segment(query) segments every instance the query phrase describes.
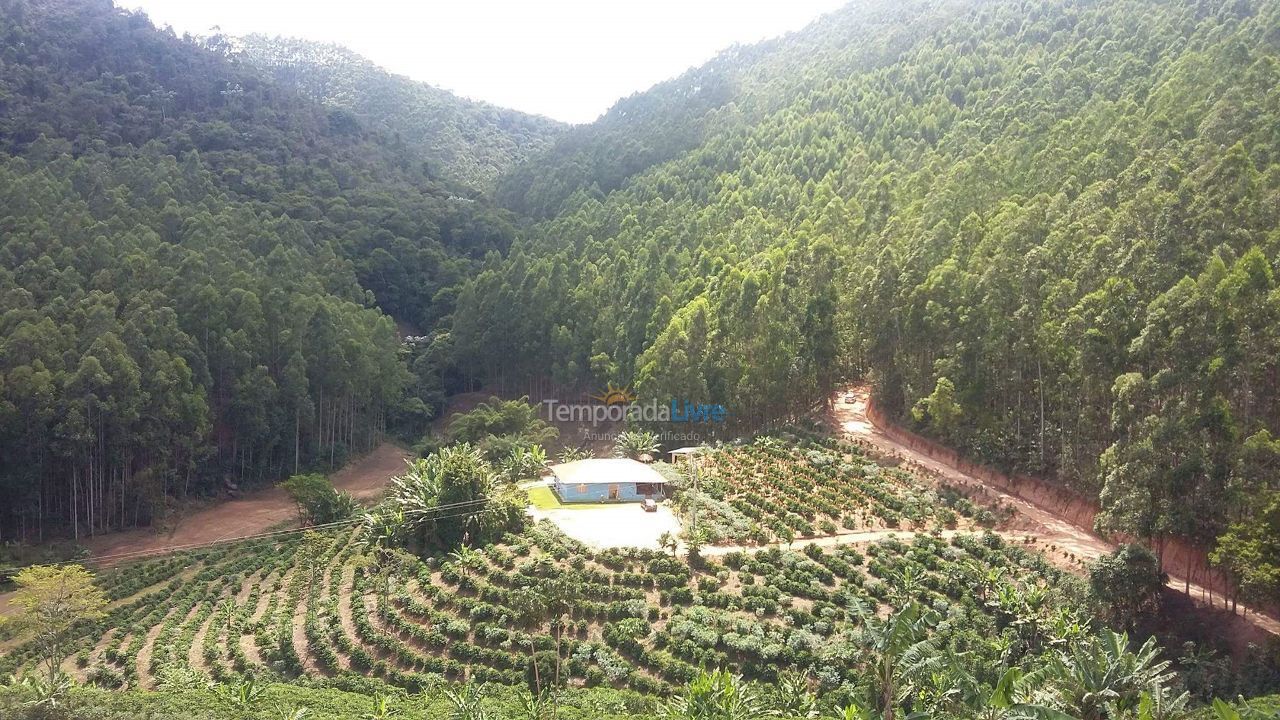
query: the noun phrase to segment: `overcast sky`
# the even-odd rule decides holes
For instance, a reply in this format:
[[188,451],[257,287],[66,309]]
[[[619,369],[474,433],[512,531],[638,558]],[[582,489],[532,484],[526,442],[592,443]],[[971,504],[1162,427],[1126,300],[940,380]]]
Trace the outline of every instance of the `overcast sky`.
[[124,7],[143,9],[158,26],[171,25],[178,33],[207,34],[215,25],[227,34],[285,35],[342,44],[392,71],[478,99],[571,122],[590,122],[621,97],[642,90],[703,62],[735,42],[750,43],[797,29],[848,0],[543,0],[419,0],[412,2],[385,0],[119,0]]

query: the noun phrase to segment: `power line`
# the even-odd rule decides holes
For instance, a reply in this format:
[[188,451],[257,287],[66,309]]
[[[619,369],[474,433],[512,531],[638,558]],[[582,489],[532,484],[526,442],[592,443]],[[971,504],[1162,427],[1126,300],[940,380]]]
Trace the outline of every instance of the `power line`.
[[480,504],[487,504],[492,501],[487,497],[481,497],[473,500],[463,501],[429,507],[409,510],[404,513],[407,515],[419,515],[443,509],[450,509],[456,507]]

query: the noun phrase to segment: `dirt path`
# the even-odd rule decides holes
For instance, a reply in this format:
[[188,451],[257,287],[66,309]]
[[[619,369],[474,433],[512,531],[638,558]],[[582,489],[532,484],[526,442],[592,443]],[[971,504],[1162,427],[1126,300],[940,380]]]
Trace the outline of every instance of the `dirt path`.
[[70,655],[64,659],[60,667],[62,672],[74,678],[77,682],[84,683],[95,666],[98,665],[105,650],[115,639],[119,629],[112,629],[105,633],[96,641],[89,654],[89,661],[82,669],[76,662],[77,654]]
[[176,613],[176,607],[170,609],[163,618],[148,630],[144,637],[144,642],[136,656],[135,666],[138,678],[138,685],[144,690],[155,690],[155,684],[150,666],[156,640],[164,629],[165,623]]
[[[770,548],[776,548],[786,551],[797,551],[813,545],[823,548],[874,543],[894,539],[910,542],[917,534],[948,539],[960,535],[973,535],[982,534],[985,530],[951,529],[936,532],[932,531],[895,529],[882,529],[842,533],[834,535],[798,539],[789,544],[775,543],[765,545],[723,546],[705,546],[700,553],[704,555],[722,555],[736,551],[755,552]],[[1020,533],[994,532],[998,535],[1010,540],[1020,540],[1025,536]]]
[[[0,593],[0,619],[17,613],[21,610],[12,602],[16,591],[8,591],[10,592]],[[7,640],[0,641],[0,655],[9,649],[25,641],[26,637],[25,634],[20,633]]]
[[[310,653],[310,644],[306,634],[306,618],[313,600],[304,585],[302,594],[291,616],[292,645],[301,665],[305,675],[327,675],[326,671],[321,669]],[[323,596],[317,596],[317,600]]]
[[[958,484],[981,487],[989,495],[1012,507],[1022,517],[1033,522],[1037,527],[1036,535],[1043,545],[1053,545],[1088,561],[1115,550],[1115,546],[1093,533],[1091,529],[1076,525],[1029,501],[1009,494],[995,486],[897,442],[873,424],[867,414],[868,393],[864,388],[851,391],[855,398],[853,403],[844,403],[842,392],[834,399],[833,422],[839,430],[853,437],[862,439],[881,452],[911,460],[946,481]],[[1274,635],[1280,635],[1280,621],[1239,605],[1249,623]],[[1180,592],[1189,586],[1191,598],[1212,597],[1205,588],[1170,573],[1168,586]],[[1221,610],[1210,601],[1207,606]],[[1206,604],[1202,599],[1196,604]]]
[[[817,546],[824,549],[848,546],[862,546],[895,539],[909,544],[918,534],[948,540],[961,535],[981,535],[989,531],[1011,545],[1036,550],[1057,566],[1070,571],[1079,571],[1079,566],[1083,559],[1062,546],[1047,542],[1041,533],[1004,530],[987,530],[983,528],[963,528],[938,531],[891,529],[881,529],[839,533],[841,534],[798,539],[789,544],[704,546],[700,551],[703,556],[723,556],[734,552],[755,553],[770,548],[777,548],[789,551],[800,551],[809,546]],[[678,548],[677,553],[688,551],[683,542]]]
[[260,592],[246,627],[246,631],[241,633],[237,641],[241,650],[250,666],[254,668],[264,667],[266,663],[259,650],[255,636],[251,629],[255,627],[265,615],[271,599],[274,593],[270,590],[279,575],[278,571],[274,570],[264,577],[259,584]]
[[[343,566],[338,591],[338,601],[337,605],[340,630],[354,646],[362,648],[376,659],[388,659],[388,654],[379,648],[367,645],[360,636],[354,618],[355,609],[353,602],[358,599],[361,604],[361,610],[366,609],[366,595],[355,596],[354,582],[356,569],[354,563],[348,562]],[[347,661],[349,668],[349,657]]]
[[[249,494],[241,498],[218,503],[196,510],[179,520],[170,533],[158,533],[146,528],[102,535],[85,543],[94,556],[109,556],[124,553],[160,551],[170,547],[205,544],[265,531],[294,520],[294,505],[283,491],[273,487]],[[370,500],[378,495],[392,477],[400,474],[409,455],[405,450],[387,442],[332,475],[334,486],[362,500]]]
[[[271,599],[274,594],[272,590],[280,575],[279,570],[273,570],[261,580],[259,584],[260,592],[253,612],[250,617],[249,625],[255,625],[260,622],[265,614]],[[282,587],[281,592],[285,589]]]
[[[702,556],[721,556],[737,552],[752,553],[774,548],[790,551],[798,551],[812,545],[825,548],[876,543],[893,538],[909,543],[918,533],[947,539],[964,534],[976,534],[982,531],[958,530],[944,530],[940,534],[920,531],[904,530],[873,530],[871,531],[844,533],[836,535],[801,539],[796,540],[789,544],[749,545],[727,545],[705,546],[699,551]],[[1018,534],[995,533],[1011,540],[1021,540],[1024,535]],[[682,544],[677,552],[684,552],[687,548]]]
[[210,668],[207,663],[204,656],[204,642],[209,631],[218,632],[213,624],[219,620],[217,606],[215,602],[215,608],[204,620],[199,626],[192,639],[191,645],[188,649],[187,656],[188,665],[194,670],[204,676],[211,676]]

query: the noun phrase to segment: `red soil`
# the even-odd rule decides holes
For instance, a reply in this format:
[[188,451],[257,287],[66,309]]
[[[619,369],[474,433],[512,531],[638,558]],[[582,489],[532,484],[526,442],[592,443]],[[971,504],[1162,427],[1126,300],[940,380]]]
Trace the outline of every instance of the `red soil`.
[[[296,523],[294,504],[282,490],[273,487],[251,493],[237,499],[221,502],[192,511],[176,523],[170,532],[158,533],[150,529],[131,530],[99,536],[85,542],[93,557],[99,557],[106,561],[121,553],[160,552],[166,549],[211,543],[266,531],[286,523]],[[390,443],[384,443],[372,452],[352,462],[332,476],[335,487],[362,500],[374,499],[392,478],[403,471],[408,452]]]

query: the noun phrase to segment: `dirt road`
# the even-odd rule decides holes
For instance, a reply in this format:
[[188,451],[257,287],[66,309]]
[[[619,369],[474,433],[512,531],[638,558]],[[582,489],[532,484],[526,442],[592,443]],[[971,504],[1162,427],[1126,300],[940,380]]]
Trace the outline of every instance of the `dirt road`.
[[[935,534],[906,530],[872,530],[860,532],[851,532],[835,535],[798,539],[787,545],[780,544],[758,545],[726,545],[704,546],[699,551],[701,555],[710,557],[721,556],[737,552],[754,553],[770,548],[776,548],[792,551],[799,551],[811,545],[823,548],[837,548],[843,546],[859,546],[882,542],[893,538],[909,543],[918,533],[948,539],[963,534],[976,534],[972,531],[945,530]],[[678,551],[683,552],[688,548],[682,543]],[[1016,539],[1012,535],[1008,539]]]
[[[981,487],[989,494],[1015,510],[1018,515],[1035,524],[1041,545],[1051,544],[1089,560],[1110,552],[1116,547],[1087,528],[1076,525],[1029,501],[1009,494],[997,487],[899,443],[888,436],[873,424],[867,415],[868,391],[860,388],[852,391],[856,401],[849,403],[843,401],[844,393],[840,393],[834,400],[833,421],[839,431],[861,438],[883,453],[909,459],[948,482]],[[1246,620],[1254,626],[1274,635],[1280,635],[1280,621],[1240,605]],[[1180,592],[1189,585],[1191,598],[1212,597],[1205,589],[1170,573],[1168,586]],[[1197,603],[1218,607],[1201,599]]]
[[[294,505],[283,491],[273,487],[252,493],[238,499],[220,502],[194,510],[178,521],[170,533],[159,533],[147,528],[112,533],[89,539],[84,543],[91,553],[90,558],[106,558],[127,553],[162,553],[165,549],[206,544],[262,532],[293,520],[295,516]],[[331,475],[335,487],[351,494],[360,501],[376,498],[391,479],[402,472],[410,453],[388,442]],[[14,613],[11,603],[13,592],[0,593],[0,617]],[[102,567],[129,560],[124,558],[116,560],[104,559],[94,565]]]
[[[236,499],[218,503],[195,510],[179,520],[170,533],[157,533],[147,528],[108,534],[91,539],[85,543],[93,556],[110,556],[126,553],[162,550],[167,547],[205,544],[265,531],[294,519],[295,510],[292,502],[282,490],[272,487]],[[391,479],[403,470],[407,452],[390,443],[384,443],[372,452],[358,459],[332,475],[335,487],[361,500],[375,498]]]

